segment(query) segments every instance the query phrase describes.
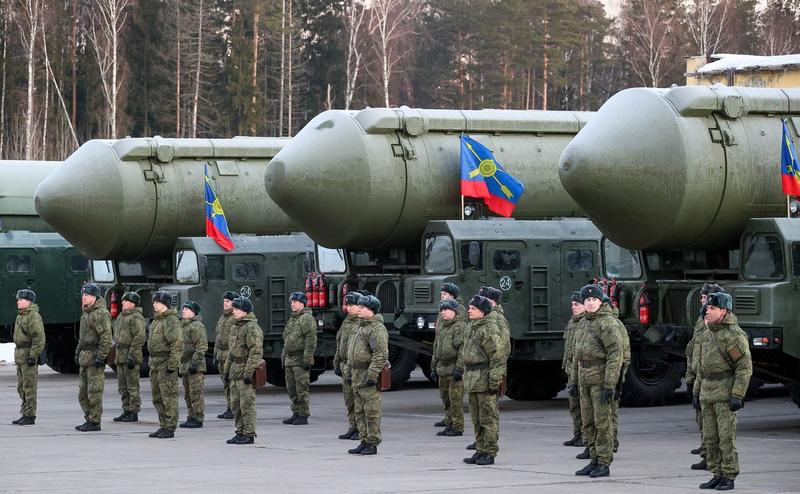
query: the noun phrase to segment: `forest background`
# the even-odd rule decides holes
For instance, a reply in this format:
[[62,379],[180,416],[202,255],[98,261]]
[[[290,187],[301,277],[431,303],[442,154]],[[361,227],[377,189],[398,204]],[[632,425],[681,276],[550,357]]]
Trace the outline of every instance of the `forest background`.
[[162,135],[166,137],[292,136],[315,115],[324,110],[407,105],[422,108],[595,110],[613,94],[627,87],[684,84],[685,56],[731,53],[778,55],[800,52],[800,0],[621,0],[611,9],[599,0],[0,0],[0,159],[62,160],[87,139]]

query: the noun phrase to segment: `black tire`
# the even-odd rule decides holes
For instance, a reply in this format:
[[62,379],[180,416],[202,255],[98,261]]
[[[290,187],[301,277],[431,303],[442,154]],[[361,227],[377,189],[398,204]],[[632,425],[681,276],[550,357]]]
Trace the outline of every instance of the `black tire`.
[[790,391],[790,396],[793,402],[800,408],[800,384],[795,383],[788,386]]
[[657,406],[662,405],[673,399],[675,390],[681,386],[681,382],[686,370],[686,361],[666,361],[662,360],[652,361],[646,360],[637,354],[633,354],[631,363],[627,373],[620,404],[624,406]]
[[150,373],[149,360],[149,355],[144,355],[142,365],[141,363],[140,368],[139,375],[140,373],[140,378],[149,378]]
[[280,359],[271,358],[269,359],[265,359],[267,367],[267,382],[273,386],[284,387],[286,386],[285,375],[284,369],[282,368]]
[[320,375],[324,373],[324,370],[316,369],[312,368],[310,371],[309,378],[310,383],[313,383],[317,381]]
[[512,399],[524,401],[535,400],[548,400],[554,398],[566,385],[559,362],[542,362],[510,361],[508,365],[506,396]]
[[431,357],[429,356],[420,354],[417,358],[417,362],[423,373],[428,380],[434,384],[438,383],[432,379]]
[[758,397],[759,391],[766,383],[764,380],[754,376],[751,376],[750,382],[749,382],[745,397],[745,401],[749,401]]
[[75,350],[78,342],[67,341],[71,338],[64,338],[60,333],[47,331],[47,344],[45,350],[48,366],[55,371],[64,374],[77,374],[79,369],[74,360]]
[[409,350],[393,345],[389,345],[389,361],[391,365],[391,389],[399,389],[404,383],[410,379],[410,375],[416,366],[416,360],[417,354]]

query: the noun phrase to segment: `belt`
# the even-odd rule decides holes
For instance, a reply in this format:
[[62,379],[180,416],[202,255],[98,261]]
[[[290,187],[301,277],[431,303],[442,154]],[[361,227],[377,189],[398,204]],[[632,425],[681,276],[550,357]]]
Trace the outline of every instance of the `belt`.
[[300,351],[295,351],[287,352],[287,356],[292,357],[300,357],[304,356],[304,350],[298,350]]
[[247,362],[247,358],[243,357],[229,357],[233,362],[238,363],[245,363]]
[[159,352],[150,352],[150,356],[153,357],[161,357],[161,358],[170,356],[170,352],[168,351],[161,351]]
[[731,373],[727,372],[722,372],[724,373],[719,373],[703,374],[702,379],[705,380],[715,381],[719,381],[723,380],[727,378],[732,378],[735,376]]
[[368,363],[353,363],[348,366],[352,369],[365,370],[369,368],[370,364]]
[[30,349],[31,347],[31,345],[16,345],[16,348],[19,349]]
[[95,351],[98,349],[98,345],[80,345],[80,350],[84,351]]
[[449,360],[438,360],[436,364],[447,365],[455,364],[457,359],[451,359]]
[[488,363],[484,362],[483,363],[471,364],[465,364],[465,366],[466,370],[471,371],[477,370],[486,369],[489,367]]
[[227,351],[229,350],[229,346],[225,345],[226,346],[220,345],[218,345],[217,348],[220,351]]
[[129,344],[117,344],[116,347],[118,349],[128,349],[132,346]]
[[590,368],[594,366],[606,365],[604,360],[580,360],[579,362],[581,367],[584,368]]

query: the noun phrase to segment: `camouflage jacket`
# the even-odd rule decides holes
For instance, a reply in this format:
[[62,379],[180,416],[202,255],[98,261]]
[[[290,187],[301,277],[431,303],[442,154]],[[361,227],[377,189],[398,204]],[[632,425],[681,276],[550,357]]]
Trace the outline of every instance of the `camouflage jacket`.
[[259,362],[263,357],[263,332],[259,326],[255,314],[249,313],[236,321],[229,338],[229,353],[225,363],[224,374],[228,375],[231,380],[238,380],[252,376]]
[[159,370],[175,371],[179,368],[182,349],[182,339],[181,324],[177,316],[176,310],[170,308],[161,313],[156,313],[150,327],[148,345],[150,370]]
[[235,324],[235,320],[232,309],[230,310],[224,311],[218,320],[215,331],[214,357],[217,359],[217,366],[220,371],[224,368],[224,364],[228,354],[229,348],[229,341],[231,330]]
[[111,348],[112,338],[111,318],[106,306],[106,302],[102,297],[98,297],[95,303],[91,306],[82,308],[79,329],[79,341],[75,351],[80,367],[94,366],[96,357],[105,360]]
[[495,318],[488,315],[480,319],[471,320],[467,326],[464,341],[461,350],[460,358],[464,368],[464,388],[466,392],[483,392],[499,390],[502,379],[506,372],[506,359],[501,347],[501,330],[498,326]]
[[693,386],[696,379],[698,362],[696,357],[700,355],[694,352],[696,344],[702,339],[703,332],[705,329],[705,322],[703,317],[698,317],[697,321],[695,322],[693,335],[687,344],[685,351],[687,365],[686,378],[686,382],[687,386]]
[[494,306],[494,307],[490,315],[496,319],[496,323],[499,330],[499,348],[505,362],[508,359],[512,350],[511,334],[510,329],[510,325],[504,311],[503,307],[499,304]]
[[207,331],[199,315],[189,319],[183,319],[181,322],[181,330],[183,345],[181,359],[180,372],[183,376],[189,374],[189,369],[193,364],[196,365],[198,372],[206,372],[206,365],[205,354],[208,348],[207,335]]
[[580,313],[580,314],[572,316],[565,329],[563,335],[565,341],[564,346],[564,354],[562,360],[562,369],[569,375],[572,371],[574,357],[575,343],[575,338],[577,330],[584,318],[585,313]]
[[377,380],[378,376],[388,361],[388,334],[381,314],[377,314],[369,319],[359,319],[357,330],[349,337],[347,359],[354,386],[363,386],[368,379]]
[[463,363],[460,358],[461,350],[464,341],[466,324],[458,313],[455,318],[449,321],[442,318],[437,321],[436,332],[433,347],[431,365],[431,369],[441,376],[451,375],[456,368],[460,369],[463,373]]
[[359,321],[359,316],[350,313],[340,327],[336,335],[336,348],[333,363],[334,368],[339,367],[343,374],[346,372],[347,357],[347,353],[349,345],[349,340],[353,333],[354,334],[358,327]]
[[746,393],[752,373],[752,362],[747,335],[738,325],[737,317],[729,311],[721,322],[708,325],[708,329],[703,332],[700,340],[695,342],[694,352],[697,353],[697,373],[693,391],[695,395],[699,395],[701,402],[713,403],[718,402],[726,402],[731,398],[742,399]]
[[38,305],[32,303],[28,308],[19,310],[14,327],[13,340],[15,345],[14,358],[17,365],[25,364],[28,358],[33,358],[38,359],[44,348],[45,344],[45,334],[42,319],[39,313]]
[[572,375],[573,381],[569,384],[579,384],[589,386],[601,386],[605,389],[613,389],[617,387],[623,362],[626,329],[622,323],[614,317],[611,306],[604,302],[596,313],[586,312],[584,320],[575,336],[575,352]]
[[137,364],[141,364],[143,360],[143,353],[142,349],[145,341],[146,329],[146,322],[143,316],[143,311],[141,307],[136,307],[129,310],[123,310],[117,319],[113,322],[113,332],[116,351],[115,364],[122,365],[127,363],[130,356]]
[[285,328],[283,334],[283,348],[281,356],[282,363],[286,367],[308,365],[313,365],[315,352],[317,343],[316,322],[310,309],[305,309],[299,312],[293,312],[290,319]]

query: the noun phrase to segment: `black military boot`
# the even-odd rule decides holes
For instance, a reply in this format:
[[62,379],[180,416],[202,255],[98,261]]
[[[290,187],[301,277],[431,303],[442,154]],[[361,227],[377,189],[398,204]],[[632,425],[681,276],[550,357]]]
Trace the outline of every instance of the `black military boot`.
[[186,422],[185,428],[195,429],[196,428],[202,428],[204,423],[194,418],[190,419],[192,420]]
[[575,446],[576,443],[581,440],[581,435],[579,435],[575,434],[570,440],[563,442],[564,447],[565,446]]
[[606,477],[610,475],[609,465],[598,464],[589,474],[590,478]]
[[190,423],[194,422],[194,418],[192,417],[188,417],[186,421],[182,423],[179,424],[179,427],[182,428],[186,428],[188,427]]
[[356,429],[355,428],[352,434],[349,439],[352,440],[359,440],[359,435],[360,437],[359,431]]
[[701,489],[715,489],[720,482],[721,482],[722,478],[721,476],[717,476],[715,475],[712,479],[706,482],[699,485],[700,490]]
[[373,455],[377,454],[377,445],[373,444],[366,444],[366,445],[362,450],[360,454],[363,455]]
[[702,446],[691,450],[690,452],[691,454],[700,455],[702,451]]
[[233,444],[240,445],[245,445],[254,444],[254,436],[240,435],[235,441]]
[[476,464],[476,463],[479,458],[483,456],[483,453],[479,452],[476,451],[473,455],[472,457],[466,458],[463,459],[463,462],[467,464]]
[[12,421],[11,423],[15,425],[18,425],[20,421],[21,420],[25,417],[23,416],[19,417],[21,418]]
[[444,427],[446,428],[442,430],[437,432],[436,435],[439,436],[446,436],[448,431],[450,431],[450,428],[448,427]]
[[292,416],[288,418],[283,420],[283,424],[291,425],[298,417],[298,415],[297,414],[293,414]]
[[453,437],[462,436],[463,434],[463,432],[450,428],[452,429],[447,430],[445,436],[449,437]]
[[494,457],[488,454],[489,453],[485,453],[475,460],[475,464],[483,466],[488,465],[493,465],[494,463]]
[[174,438],[174,431],[172,431],[164,429],[164,430],[156,437],[161,439],[168,438]]
[[154,432],[149,434],[148,437],[153,438],[157,438],[164,430],[164,428],[159,428]]
[[17,423],[17,425],[34,425],[35,423],[35,417],[31,416],[24,416],[20,418],[20,419]]
[[227,408],[225,412],[222,413],[217,415],[217,418],[222,419],[231,419],[235,418],[230,408]]
[[350,427],[347,432],[344,433],[338,436],[338,439],[343,440],[349,440],[355,431],[357,434],[357,429]]
[[434,424],[435,427],[446,427],[447,424],[445,423],[444,419],[439,421]]
[[715,489],[716,490],[720,491],[725,490],[733,490],[735,487],[734,480],[726,478],[727,477],[722,477]]
[[465,448],[468,450],[475,450],[476,448],[475,442],[474,442],[470,444]]
[[131,412],[130,411],[126,417],[122,419],[122,422],[138,422],[138,413]]
[[308,423],[308,417],[306,416],[302,416],[298,415],[296,419],[292,422],[291,421],[291,425],[307,425]]
[[75,425],[75,430],[80,431],[81,431],[81,429],[91,423],[87,419],[83,424],[76,426]]
[[593,461],[581,469],[575,472],[576,477],[577,476],[589,476],[594,469],[599,465],[596,461]]
[[705,458],[702,458],[700,462],[693,464],[689,467],[693,470],[706,470],[707,468],[707,462]]
[[365,441],[362,441],[357,447],[349,450],[348,451],[349,454],[358,454],[360,455],[367,445]]
[[583,452],[576,455],[577,460],[578,459],[590,459],[591,457],[590,451],[588,447],[586,448],[585,448]]
[[229,439],[225,442],[228,444],[236,444],[240,437],[244,437],[242,435],[237,432],[235,436],[230,439]]
[[573,446],[582,448],[587,446],[587,445],[582,438],[583,437],[580,437]]
[[92,432],[101,431],[101,427],[100,423],[88,422],[87,423],[81,426],[78,430],[82,432]]
[[128,416],[129,412],[125,411],[124,410],[122,414],[118,416],[113,418],[113,421],[116,422],[122,422]]

